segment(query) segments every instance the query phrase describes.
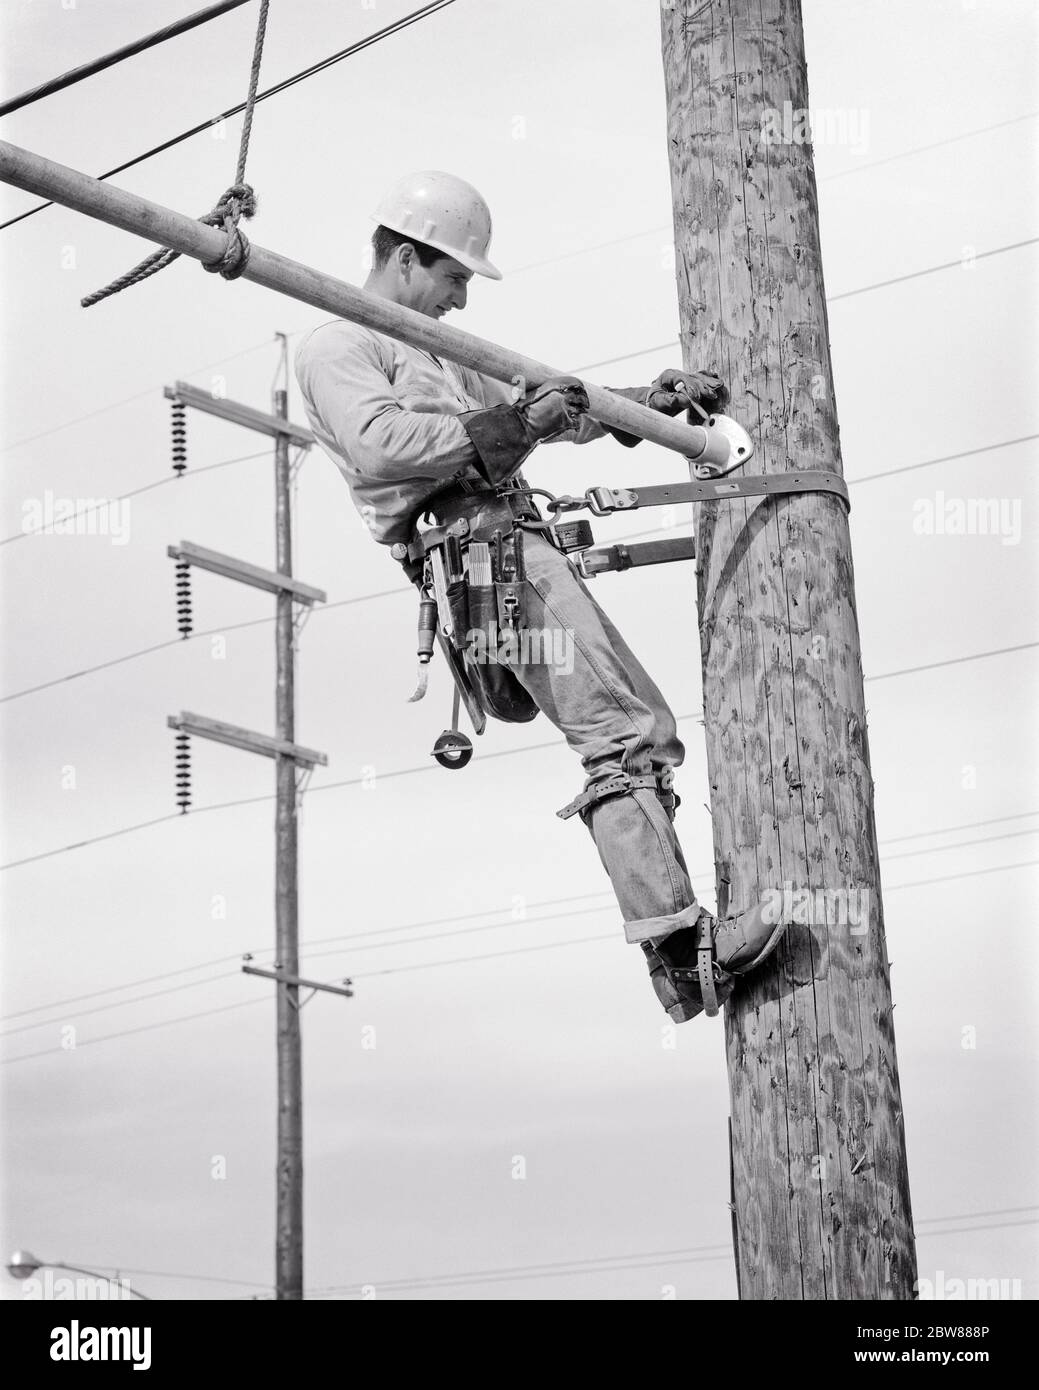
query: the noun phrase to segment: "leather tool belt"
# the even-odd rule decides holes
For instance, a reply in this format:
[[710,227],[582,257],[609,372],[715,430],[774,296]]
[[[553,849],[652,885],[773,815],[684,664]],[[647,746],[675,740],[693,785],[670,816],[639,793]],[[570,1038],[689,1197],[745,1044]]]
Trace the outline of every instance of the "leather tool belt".
[[[436,598],[439,628],[462,663],[454,662],[456,679],[462,676],[486,713],[505,722],[530,722],[540,710],[509,668],[510,634],[520,634],[525,627],[527,586],[523,557],[523,522],[545,527],[535,504],[523,494],[501,495],[497,490],[453,486],[427,500],[422,515],[435,520],[435,526],[416,534],[408,546],[393,549],[414,582]],[[487,562],[479,575],[473,575],[473,544],[484,546]]]

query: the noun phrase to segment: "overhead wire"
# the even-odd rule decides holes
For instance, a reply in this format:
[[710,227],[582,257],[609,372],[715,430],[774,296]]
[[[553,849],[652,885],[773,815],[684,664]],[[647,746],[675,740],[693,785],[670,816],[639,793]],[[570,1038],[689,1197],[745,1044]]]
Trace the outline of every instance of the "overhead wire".
[[[179,811],[167,814],[2,864],[1,872],[116,838],[174,820],[184,819]],[[865,677],[864,682],[877,681],[1032,649],[1039,646],[1038,640],[1010,647],[981,652]],[[479,762],[484,763],[500,758],[522,755],[561,745],[562,740],[552,739],[540,743],[482,753]],[[273,792],[194,807],[190,814],[195,815],[274,800]],[[433,763],[379,772],[379,781],[389,781],[405,776],[427,773],[437,770]],[[308,794],[361,785],[368,779],[362,776],[329,782],[309,784]],[[700,711],[676,716],[679,721],[700,717]]]
[[140,39],[132,41],[105,55],[68,71],[0,104],[0,117],[8,115],[43,98],[53,95],[131,57],[136,56],[160,44],[189,31],[244,5],[249,0],[219,0],[219,2],[176,21]]
[[[501,958],[600,942],[619,941],[616,929],[608,932],[459,957],[361,972],[350,971],[351,982],[453,965],[484,962]],[[266,1002],[264,995],[257,997],[113,1032],[94,1038],[76,1041],[76,1049],[191,1021]],[[1024,868],[1039,866],[1039,859],[968,871],[964,871],[885,887],[885,895],[908,889],[946,883]],[[0,1060],[0,1065],[7,1065],[62,1053],[64,1049],[52,1047]],[[611,904],[604,904],[599,910],[606,910]],[[582,915],[577,912],[556,916]],[[343,947],[343,955],[349,951],[350,947]],[[60,1020],[49,1020],[53,1024]]]
[[[488,907],[475,911],[325,937],[310,938],[300,943],[301,956],[309,962],[340,951],[318,951],[313,948],[347,944],[345,949],[377,949],[383,946],[434,941],[469,932],[533,925],[571,915],[580,915],[581,910],[530,917],[528,911],[580,902],[585,904],[592,898],[612,896],[612,889],[605,888],[591,892],[523,902],[523,916],[516,916],[513,907]],[[64,1008],[98,998],[242,960],[243,952],[209,959],[195,964],[26,1008],[0,1017],[0,1026],[35,1013]],[[878,843],[881,850],[891,844],[1014,821],[1039,815],[1038,810],[1011,816],[990,818],[957,826],[914,832],[907,835],[887,837]],[[973,844],[999,843],[1004,839],[1039,833],[1039,827],[1032,831],[1011,833],[964,842],[951,846],[933,846],[904,855],[881,854],[882,864],[896,858],[920,856]],[[506,921],[481,923],[480,927],[469,927],[398,940],[400,933],[419,931],[494,916],[502,913],[514,914]],[[254,957],[272,952],[274,947],[252,947],[247,954]],[[693,870],[692,879],[708,878],[713,869]],[[176,988],[193,988],[210,980],[188,982]],[[117,1007],[135,1000],[117,1000],[103,1007]],[[612,905],[608,902],[586,911],[604,910]],[[11,1029],[0,1036],[8,1036],[19,1030]],[[47,1020],[35,1027],[58,1021]]]
[[[116,409],[154,395],[162,386],[161,382],[129,396],[110,403],[34,434],[13,441],[0,447],[0,453],[6,453],[85,422]],[[270,346],[273,339],[268,337],[261,342],[194,369],[184,374],[187,379]],[[18,539],[17,534],[6,540]],[[294,333],[288,337],[298,336]]]
[[[432,0],[432,2],[293,75],[256,95],[254,105],[280,93],[424,19],[452,4],[455,0]],[[99,181],[104,181],[141,163],[243,112],[247,103],[241,102],[177,135],[164,141],[141,154],[97,176]],[[53,201],[43,201],[0,224],[0,232],[53,205]]]
[[[185,642],[240,629],[273,623],[274,617],[268,616],[195,632],[186,637],[174,638],[91,665],[0,697],[0,704],[19,699],[138,658],[181,645]],[[848,480],[848,487],[908,472],[1039,439],[1038,433],[907,465],[880,473]],[[401,585],[394,588],[328,602],[314,609],[314,613],[322,613],[362,603],[411,593],[409,586]],[[194,474],[190,473],[181,477],[167,476],[78,513],[82,515],[172,483],[178,483]],[[201,474],[233,464],[268,456],[268,450],[239,456],[194,469],[192,473]],[[611,543],[628,542],[671,531],[674,526],[659,526],[611,538]],[[36,531],[15,533],[0,540],[1,547],[28,535],[43,533],[44,527]],[[875,676],[867,679],[881,679],[885,677]]]
[[[453,1286],[474,1283],[494,1283],[601,1272],[621,1272],[628,1269],[652,1268],[660,1265],[728,1259],[732,1258],[732,1237],[727,1240],[692,1246],[518,1265],[385,1280],[373,1278],[342,1284],[317,1286],[308,1290],[307,1297],[318,1298],[341,1292],[361,1291],[367,1286],[382,1292]],[[999,1215],[1021,1215],[1039,1210],[1034,1204],[1020,1207],[919,1219],[913,1222],[914,1231],[926,1237],[1003,1228],[1009,1223],[975,1224],[950,1229],[923,1230],[919,1228],[942,1226],[951,1221],[972,1221]],[[1036,1216],[1010,1225],[1032,1225],[1039,1221]]]
[[[860,162],[844,170],[817,176],[817,184],[857,175],[862,172],[901,160],[945,146],[958,143],[976,136],[1034,119],[1039,115],[1039,111],[1031,111],[1009,119],[974,129],[934,142],[899,152],[876,160]],[[518,266],[508,269],[509,277],[537,269],[650,236],[673,232],[672,224],[655,224],[654,226]]]
[[[616,1269],[650,1267],[657,1261],[676,1263],[687,1257],[705,1256],[722,1259],[732,1256],[732,1240],[659,1250],[619,1253],[576,1259],[558,1260],[422,1276],[409,1276],[385,1280],[369,1279],[335,1285],[317,1285],[307,1290],[305,1298],[318,1299],[338,1293],[360,1292],[367,1286],[382,1291],[399,1291],[405,1288],[440,1287],[511,1278],[517,1281],[551,1276],[557,1272],[578,1275],[597,1272],[611,1266]],[[913,1224],[915,1233],[928,1237],[1004,1228],[1004,1223],[991,1224],[988,1218],[1008,1215],[1021,1216],[1039,1210],[1031,1205],[916,1219]],[[92,1267],[115,1278],[121,1275],[224,1284],[261,1289],[273,1296],[274,1290],[270,1282],[99,1264],[89,1261]],[[924,1227],[944,1227],[950,1222],[968,1222],[972,1224],[947,1230],[920,1230]],[[1008,1224],[1015,1225],[1032,1225],[1038,1218]]]

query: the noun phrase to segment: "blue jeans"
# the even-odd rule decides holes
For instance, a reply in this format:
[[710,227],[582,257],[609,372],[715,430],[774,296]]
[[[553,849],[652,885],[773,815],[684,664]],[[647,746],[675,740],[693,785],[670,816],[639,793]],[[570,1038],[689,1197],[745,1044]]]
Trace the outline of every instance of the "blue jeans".
[[[589,830],[614,889],[630,942],[658,939],[696,920],[698,906],[680,844],[674,830],[671,779],[685,757],[673,715],[663,696],[566,557],[538,533],[527,530],[524,545],[527,578],[525,627],[545,633],[539,652],[519,650],[518,659],[509,663],[516,677],[581,758],[586,775],[584,793],[562,813],[579,814]],[[636,924],[659,918],[651,934]],[[611,794],[596,800],[597,789]]]

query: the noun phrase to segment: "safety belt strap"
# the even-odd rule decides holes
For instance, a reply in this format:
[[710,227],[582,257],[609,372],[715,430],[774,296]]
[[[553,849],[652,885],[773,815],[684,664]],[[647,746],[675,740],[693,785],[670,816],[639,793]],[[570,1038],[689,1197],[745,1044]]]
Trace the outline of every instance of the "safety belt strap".
[[696,559],[695,540],[690,537],[627,545],[622,543],[587,549],[576,557],[578,567],[583,576],[588,578],[603,572],[625,570],[629,568],[681,560]]
[[699,480],[671,484],[643,486],[628,489],[590,488],[581,502],[576,499],[558,499],[564,502],[578,502],[576,507],[562,506],[559,510],[582,509],[585,505],[596,515],[608,515],[617,511],[636,509],[641,507],[726,500],[740,496],[759,497],[815,492],[835,494],[850,512],[850,499],[846,483],[838,473],[819,470],[806,470],[800,472],[780,473],[764,476]]

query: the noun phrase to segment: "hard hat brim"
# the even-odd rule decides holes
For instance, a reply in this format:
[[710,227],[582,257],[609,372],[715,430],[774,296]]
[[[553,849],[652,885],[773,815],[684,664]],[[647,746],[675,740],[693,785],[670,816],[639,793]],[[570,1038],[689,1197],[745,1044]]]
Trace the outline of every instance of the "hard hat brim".
[[386,221],[380,218],[378,213],[372,213],[370,220],[411,240],[416,244],[433,247],[475,273],[496,281],[503,280],[503,273],[487,259],[468,255],[435,239],[425,240],[414,236],[411,229],[395,225],[393,221]]
[[503,276],[501,271],[486,259],[468,256],[455,251],[444,252],[475,273],[496,281],[502,280]]

